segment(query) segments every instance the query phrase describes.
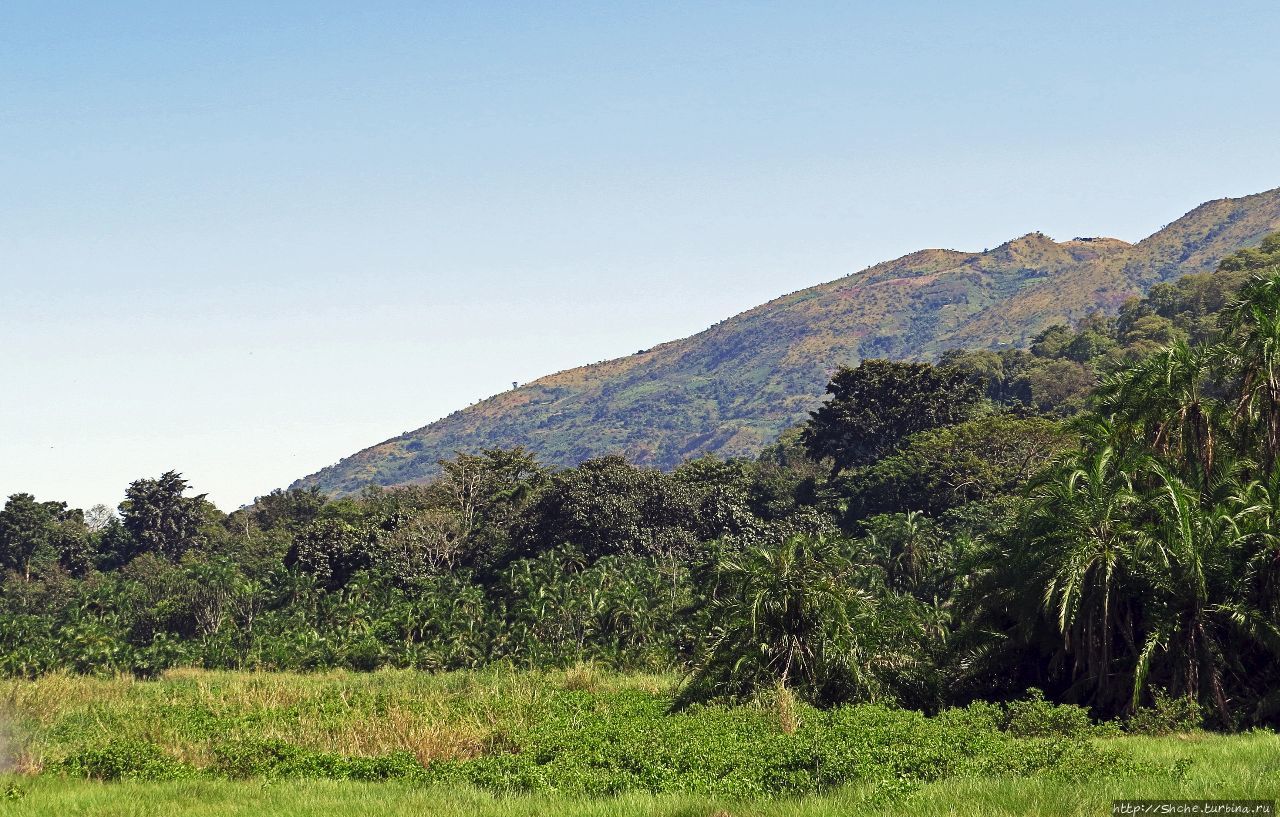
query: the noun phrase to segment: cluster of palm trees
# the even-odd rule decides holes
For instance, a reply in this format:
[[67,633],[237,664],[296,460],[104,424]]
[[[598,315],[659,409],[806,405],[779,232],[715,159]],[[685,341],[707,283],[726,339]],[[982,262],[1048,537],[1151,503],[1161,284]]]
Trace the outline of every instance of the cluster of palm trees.
[[1034,483],[1021,531],[1026,547],[1016,555],[1027,589],[1053,626],[1057,657],[1076,697],[1108,713],[1134,709],[1158,689],[1195,699],[1223,726],[1272,721],[1280,714],[1280,424],[1280,274],[1252,278],[1222,315],[1219,341],[1202,345],[1177,344],[1103,380],[1094,411],[1078,420],[1082,445]]

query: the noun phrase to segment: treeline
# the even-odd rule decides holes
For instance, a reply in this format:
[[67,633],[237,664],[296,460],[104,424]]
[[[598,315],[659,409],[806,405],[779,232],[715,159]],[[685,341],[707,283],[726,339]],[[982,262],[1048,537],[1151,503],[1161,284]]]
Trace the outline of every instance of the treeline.
[[1027,350],[952,352],[935,365],[870,360],[835,374],[825,404],[755,461],[695,460],[665,474],[607,456],[556,472],[522,449],[457,455],[433,483],[332,500],[314,491],[276,492],[224,515],[173,473],[132,483],[119,509],[76,510],[16,493],[0,512],[0,672],[28,676],[62,668],[85,672],[152,674],[174,665],[276,669],[414,667],[437,671],[499,663],[543,667],[592,660],[623,668],[683,669],[689,676],[681,701],[748,696],[777,683],[818,704],[877,699],[928,711],[977,699],[1008,700],[1036,687],[1055,700],[1085,704],[1100,716],[1123,715],[1158,700],[1180,700],[1223,729],[1280,721],[1280,291],[1280,237],[1228,259],[1216,274],[1187,277],[1124,305],[1116,318],[1096,317],[1041,333]]

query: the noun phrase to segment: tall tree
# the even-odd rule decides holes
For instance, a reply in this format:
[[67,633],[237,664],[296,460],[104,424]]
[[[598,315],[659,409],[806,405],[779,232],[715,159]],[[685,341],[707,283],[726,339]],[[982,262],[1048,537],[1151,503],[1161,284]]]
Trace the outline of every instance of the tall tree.
[[834,472],[871,463],[892,451],[911,434],[960,422],[968,417],[982,396],[982,390],[971,376],[960,371],[926,364],[872,359],[862,361],[857,368],[841,367],[826,387],[831,398],[812,414],[801,439],[814,459],[831,458]]
[[53,561],[58,557],[55,542],[58,512],[66,507],[61,503],[39,503],[31,494],[19,493],[10,496],[0,514],[0,564],[18,573],[26,581],[30,581],[35,565],[42,561]]
[[1260,444],[1262,472],[1270,472],[1280,459],[1280,274],[1254,277],[1242,289],[1239,298],[1229,306],[1226,312],[1226,321],[1230,334],[1224,350],[1227,365],[1233,369],[1239,380],[1236,412],[1238,419],[1245,421],[1249,439]]
[[1028,568],[1041,574],[1042,603],[1061,634],[1063,652],[1072,658],[1074,681],[1096,705],[1112,705],[1118,668],[1114,656],[1118,648],[1134,654],[1136,641],[1134,612],[1127,600],[1125,584],[1134,569],[1134,553],[1139,534],[1135,527],[1142,500],[1132,481],[1138,462],[1123,459],[1123,446],[1113,441],[1117,430],[1103,420],[1085,426],[1089,438],[1083,450],[1066,458],[1032,486],[1027,525],[1033,547]]
[[1196,699],[1216,710],[1224,727],[1233,725],[1224,678],[1230,625],[1223,603],[1237,595],[1238,580],[1234,557],[1248,537],[1240,528],[1235,510],[1229,504],[1202,505],[1200,493],[1182,481],[1171,469],[1157,464],[1151,469],[1158,480],[1150,501],[1157,519],[1145,541],[1143,564],[1148,587],[1149,631],[1138,660],[1133,689],[1134,705],[1153,673],[1174,693]]
[[200,542],[200,529],[208,505],[203,494],[192,497],[183,496],[189,486],[178,472],[170,471],[163,474],[157,479],[141,479],[132,483],[126,491],[126,499],[120,506],[123,526],[135,542],[139,552],[154,552],[175,560]]
[[1170,460],[1180,460],[1198,469],[1200,483],[1209,480],[1213,471],[1217,430],[1222,414],[1219,402],[1210,393],[1210,379],[1218,354],[1214,348],[1195,346],[1180,341],[1128,369],[1108,377],[1098,391],[1102,410],[1133,425],[1146,444],[1157,454]]
[[876,645],[877,598],[854,581],[855,566],[841,554],[838,542],[824,538],[795,536],[774,544],[751,547],[723,560],[716,571],[710,630],[704,637],[683,702],[719,696],[745,697],[776,684],[794,690],[811,701],[827,703],[854,698],[874,698],[882,691],[876,671],[886,660]]

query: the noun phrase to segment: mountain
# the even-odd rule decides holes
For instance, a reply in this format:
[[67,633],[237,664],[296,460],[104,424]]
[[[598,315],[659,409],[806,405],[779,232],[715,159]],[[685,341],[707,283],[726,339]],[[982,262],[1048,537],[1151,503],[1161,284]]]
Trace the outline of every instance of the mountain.
[[1211,271],[1225,255],[1255,245],[1280,227],[1279,189],[1246,197],[1209,201],[1135,245],[1111,238],[1079,238],[1061,243],[1034,232],[988,251],[922,250],[830,282],[786,295],[721,322],[700,333],[622,358],[559,372],[468,407],[413,432],[373,446],[294,483],[336,494],[352,493],[369,484],[394,485],[426,480],[438,472],[437,461],[457,452],[524,445],[550,464],[567,465],[608,453],[620,453],[635,463],[669,467],[697,455],[752,456],[816,405],[834,368],[867,357],[930,360],[949,348],[991,348],[1026,345],[1037,332],[1054,323],[1075,321],[1094,309],[1111,310],[1154,285],[1189,273]]

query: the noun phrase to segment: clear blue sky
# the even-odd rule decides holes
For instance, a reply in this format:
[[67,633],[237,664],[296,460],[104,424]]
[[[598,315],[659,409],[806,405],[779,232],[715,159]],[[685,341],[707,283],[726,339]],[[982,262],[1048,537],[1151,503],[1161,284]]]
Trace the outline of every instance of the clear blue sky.
[[362,448],[542,373],[620,355],[695,331],[761,301],[921,247],[983,248],[1036,229],[1060,238],[1103,233],[1136,240],[1204,200],[1280,187],[1280,7],[1275,3],[598,3],[10,2],[0,8],[0,492],[114,505],[130,480],[177,468],[227,510]]

